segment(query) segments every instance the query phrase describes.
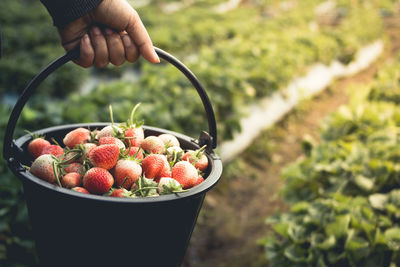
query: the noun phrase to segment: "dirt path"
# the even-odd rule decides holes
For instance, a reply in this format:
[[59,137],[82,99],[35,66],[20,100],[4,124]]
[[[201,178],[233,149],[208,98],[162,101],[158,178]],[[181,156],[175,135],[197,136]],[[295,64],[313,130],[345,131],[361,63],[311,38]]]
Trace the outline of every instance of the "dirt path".
[[324,118],[340,106],[348,102],[347,88],[356,84],[365,84],[371,81],[377,70],[400,49],[400,18],[391,18],[385,20],[385,29],[391,40],[380,59],[367,69],[354,76],[339,80],[321,94],[306,102],[287,116],[277,125],[273,129],[263,132],[255,142],[236,160],[229,165],[224,171],[223,180],[212,191],[208,193],[189,247],[185,258],[184,267],[218,267],[267,266],[262,248],[255,242],[264,236],[270,230],[264,222],[265,217],[285,208],[277,193],[283,183],[280,174],[283,168],[288,164],[302,157],[301,144],[302,139],[306,134],[318,139],[318,128]]

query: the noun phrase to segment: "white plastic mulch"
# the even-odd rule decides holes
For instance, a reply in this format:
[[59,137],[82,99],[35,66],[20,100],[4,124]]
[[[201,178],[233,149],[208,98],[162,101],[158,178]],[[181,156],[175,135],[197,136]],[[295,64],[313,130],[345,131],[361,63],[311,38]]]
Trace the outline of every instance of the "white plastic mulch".
[[262,99],[256,104],[249,106],[249,116],[241,120],[241,125],[242,131],[234,136],[233,140],[223,142],[219,147],[219,153],[224,163],[233,159],[237,154],[241,152],[264,130],[268,128],[278,121],[288,112],[292,109],[302,100],[309,98],[325,89],[334,79],[353,75],[366,68],[377,59],[384,49],[383,41],[378,40],[360,49],[355,58],[350,64],[345,65],[336,60],[329,65],[317,64],[311,67],[305,76],[295,79],[285,88],[268,97]]

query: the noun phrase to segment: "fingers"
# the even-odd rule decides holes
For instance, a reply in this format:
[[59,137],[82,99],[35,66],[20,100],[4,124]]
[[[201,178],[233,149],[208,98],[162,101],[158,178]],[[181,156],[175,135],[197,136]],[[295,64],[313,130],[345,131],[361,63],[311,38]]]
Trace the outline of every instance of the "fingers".
[[80,45],[80,57],[78,61],[76,61],[74,62],[81,66],[86,68],[91,67],[94,61],[95,53],[91,44],[88,34],[86,34],[81,38]]
[[152,42],[149,35],[142,22],[137,12],[132,9],[132,14],[128,23],[126,30],[131,38],[132,38],[134,42],[139,48],[141,54],[144,58],[152,63],[159,63],[160,60],[154,49]]
[[123,43],[119,34],[108,28],[107,27],[104,31],[108,50],[109,57],[109,61],[114,65],[118,66],[124,63],[125,59],[125,51]]
[[106,39],[104,35],[102,33],[99,27],[95,26],[90,30],[90,35],[91,43],[93,46],[95,52],[94,61],[94,65],[99,68],[102,68],[107,66],[109,62],[109,56]]
[[132,41],[129,35],[125,34],[124,33],[121,37],[124,45],[125,53],[126,60],[129,62],[135,62],[139,57],[139,52],[137,48]]

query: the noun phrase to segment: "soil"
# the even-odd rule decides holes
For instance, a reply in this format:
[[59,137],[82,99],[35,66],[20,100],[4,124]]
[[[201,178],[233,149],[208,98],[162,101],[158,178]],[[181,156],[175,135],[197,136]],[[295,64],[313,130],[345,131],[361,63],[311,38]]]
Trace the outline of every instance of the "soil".
[[326,116],[349,101],[348,89],[354,85],[361,84],[368,84],[382,65],[392,58],[400,48],[400,17],[392,17],[385,19],[385,30],[389,38],[383,54],[376,62],[363,71],[351,77],[338,80],[323,92],[314,98],[303,103],[272,128],[263,132],[253,144],[239,157],[224,167],[224,173],[220,183],[211,191],[207,195],[182,266],[187,267],[217,267],[268,266],[262,246],[257,243],[259,239],[265,237],[271,230],[265,222],[265,218],[277,212],[282,212],[287,208],[278,195],[279,190],[284,183],[281,177],[281,171],[289,164],[303,157],[301,145],[304,136],[308,135],[318,140],[318,132],[319,126]]

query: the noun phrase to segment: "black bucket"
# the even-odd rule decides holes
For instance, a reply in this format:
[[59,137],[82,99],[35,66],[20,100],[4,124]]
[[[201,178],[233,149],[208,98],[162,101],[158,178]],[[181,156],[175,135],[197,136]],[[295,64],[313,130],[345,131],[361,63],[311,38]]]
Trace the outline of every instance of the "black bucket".
[[[174,65],[189,79],[201,98],[208,118],[209,134],[203,131],[197,140],[182,134],[154,127],[143,126],[146,136],[167,133],[175,135],[184,149],[197,149],[207,144],[206,153],[209,163],[204,182],[186,192],[147,198],[118,198],[84,194],[50,184],[36,177],[26,170],[22,165],[30,165],[33,160],[27,151],[27,146],[32,138],[29,134],[13,140],[13,135],[17,121],[25,104],[33,92],[46,77],[61,66],[78,56],[78,51],[72,51],[57,59],[38,74],[25,89],[13,109],[6,129],[3,155],[10,169],[21,181],[35,238],[38,257],[42,266],[165,266],[180,266],[182,262],[201,207],[206,194],[218,181],[222,173],[222,162],[213,150],[216,146],[216,124],[213,110],[206,93],[194,74],[175,58],[160,49],[155,48],[159,57]],[[78,127],[86,127],[91,129],[105,127],[105,123],[63,125],[44,129],[35,132],[49,139],[53,138],[61,142],[66,133]]]

